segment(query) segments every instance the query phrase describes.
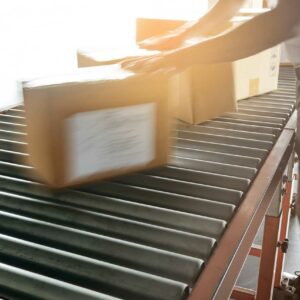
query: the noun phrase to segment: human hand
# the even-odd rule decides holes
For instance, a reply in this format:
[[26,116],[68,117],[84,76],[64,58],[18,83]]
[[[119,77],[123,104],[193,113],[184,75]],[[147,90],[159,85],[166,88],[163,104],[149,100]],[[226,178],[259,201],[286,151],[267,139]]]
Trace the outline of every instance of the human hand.
[[195,64],[203,54],[204,58],[207,51],[201,50],[197,47],[204,44],[208,39],[205,37],[196,37],[198,38],[187,40],[184,45],[184,46],[173,50],[160,52],[150,55],[145,56],[141,56],[121,61],[122,68],[127,69],[133,71],[137,73],[148,73],[159,72],[166,73],[171,75],[175,73],[181,72],[187,68]]
[[163,73],[169,75],[171,75],[177,72],[178,72],[176,64],[174,62],[169,55],[169,54],[161,52],[162,53],[146,56],[147,57],[144,56],[136,58],[127,59],[121,62],[121,64],[122,68],[139,73],[158,73],[156,72]]

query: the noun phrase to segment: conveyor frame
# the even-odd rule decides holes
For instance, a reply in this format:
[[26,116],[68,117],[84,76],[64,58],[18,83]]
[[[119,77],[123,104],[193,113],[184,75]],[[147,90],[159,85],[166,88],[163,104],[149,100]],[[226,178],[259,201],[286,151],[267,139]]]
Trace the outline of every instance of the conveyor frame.
[[[5,296],[11,296],[11,290],[17,293],[13,299],[20,299],[17,294],[28,290],[32,295],[35,283],[44,288],[37,291],[49,299],[69,299],[64,295],[76,295],[81,299],[120,299],[124,290],[126,299],[182,299],[187,296],[187,282],[193,289],[187,300],[225,299],[230,297],[241,268],[251,248],[252,242],[282,178],[293,151],[296,116],[295,111],[284,127],[285,119],[291,112],[295,101],[291,86],[284,88],[284,80],[278,92],[241,101],[241,105],[249,103],[256,108],[245,113],[228,113],[207,124],[180,131],[171,166],[94,185],[77,190],[67,190],[63,193],[54,193],[27,176],[28,166],[20,164],[26,154],[26,145],[23,141],[24,121],[22,109],[10,109],[12,116],[0,114],[0,202],[2,218],[6,220],[15,219],[15,224],[1,224],[1,238],[9,245],[15,245],[19,247],[10,258],[0,262],[0,273],[8,276],[6,281],[0,278],[0,291]],[[146,289],[142,297],[140,287],[136,290],[128,288],[127,277],[117,277],[125,280],[119,283],[108,278],[108,282],[115,284],[118,291],[104,284],[100,289],[94,282],[82,284],[82,277],[92,280],[94,273],[84,263],[93,261],[103,268],[118,270],[134,278],[142,278]],[[111,256],[121,246],[137,253],[145,253],[150,258],[157,254],[165,265],[153,263],[131,253],[107,262],[97,250],[100,240],[113,244]],[[81,264],[85,269],[86,274],[75,274],[68,264],[62,266],[62,275],[58,274],[52,260],[47,260],[50,255],[59,259],[68,256],[71,262],[78,262],[75,269]],[[168,259],[197,266],[202,272],[193,286],[195,272],[185,273],[177,267],[176,272],[172,273],[167,263]],[[39,258],[44,264],[39,280],[30,260],[30,246],[38,253],[49,253]],[[49,228],[47,239],[56,232],[70,232],[69,241],[43,240],[43,228]],[[94,249],[81,249],[79,258],[76,238],[82,236]],[[282,79],[291,79],[290,69],[285,69]],[[2,292],[1,284],[10,284],[10,289]],[[152,292],[147,280],[159,289]],[[9,250],[0,247],[0,251],[9,256]],[[103,230],[106,223],[117,227]],[[20,250],[25,248],[29,251],[26,258]],[[71,279],[63,272],[68,270],[72,273]],[[222,227],[227,223],[227,227],[222,236]],[[263,117],[267,105],[270,111]],[[54,247],[62,247],[63,251],[56,251]],[[252,185],[247,192],[248,184],[252,180]],[[221,162],[222,153],[226,163]],[[212,186],[213,180],[217,180],[216,185]],[[277,138],[273,148],[271,143]],[[223,173],[218,172],[218,168],[222,168]],[[13,235],[4,237],[2,233]],[[198,222],[194,229],[193,222]],[[21,227],[27,223],[29,227]],[[60,214],[61,209],[66,215]],[[66,283],[64,290],[62,282]]]

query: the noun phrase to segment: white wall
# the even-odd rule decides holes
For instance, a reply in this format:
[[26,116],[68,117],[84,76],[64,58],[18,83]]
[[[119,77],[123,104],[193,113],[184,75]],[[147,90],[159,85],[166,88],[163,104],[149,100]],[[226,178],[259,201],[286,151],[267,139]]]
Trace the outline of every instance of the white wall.
[[135,18],[141,16],[177,18],[193,19],[201,15],[207,7],[207,1],[200,0],[8,0],[0,0],[0,80],[1,84],[0,91],[0,109],[21,100],[17,88],[16,79],[50,73],[64,72],[76,68],[76,51],[77,47],[98,46],[108,46],[134,43],[135,37]]

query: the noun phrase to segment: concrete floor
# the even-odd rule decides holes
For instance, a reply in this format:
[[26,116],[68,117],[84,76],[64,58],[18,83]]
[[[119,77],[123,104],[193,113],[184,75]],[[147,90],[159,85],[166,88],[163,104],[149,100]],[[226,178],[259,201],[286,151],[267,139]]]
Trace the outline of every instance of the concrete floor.
[[[296,271],[300,271],[300,209],[300,205],[298,205],[298,211],[297,215],[291,217],[290,219],[289,236],[288,234],[289,242],[289,247],[285,259],[284,271],[292,274]],[[238,280],[236,285],[246,288],[256,290],[257,286],[258,275],[260,258],[249,256],[246,262]],[[262,241],[263,226],[261,226],[255,240],[255,244],[261,245]]]
[[289,236],[289,245],[288,252],[286,257],[284,269],[285,271],[290,273],[294,273],[294,271],[300,271],[300,214],[297,215],[299,216],[296,216],[292,217],[290,221]]

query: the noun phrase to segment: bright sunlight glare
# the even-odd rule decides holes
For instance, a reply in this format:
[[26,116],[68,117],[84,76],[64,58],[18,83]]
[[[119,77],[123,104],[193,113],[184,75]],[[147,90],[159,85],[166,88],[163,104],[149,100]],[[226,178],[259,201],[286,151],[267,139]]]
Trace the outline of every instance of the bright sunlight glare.
[[76,49],[84,47],[121,47],[117,45],[133,45],[135,41],[135,21],[137,17],[180,19],[188,20],[197,18],[207,10],[207,1],[200,0],[78,0],[0,0],[0,63],[1,67],[0,78],[2,85],[6,87],[0,91],[0,107],[5,99],[17,98],[16,80],[20,78],[35,76],[42,74],[62,72],[76,68]]

